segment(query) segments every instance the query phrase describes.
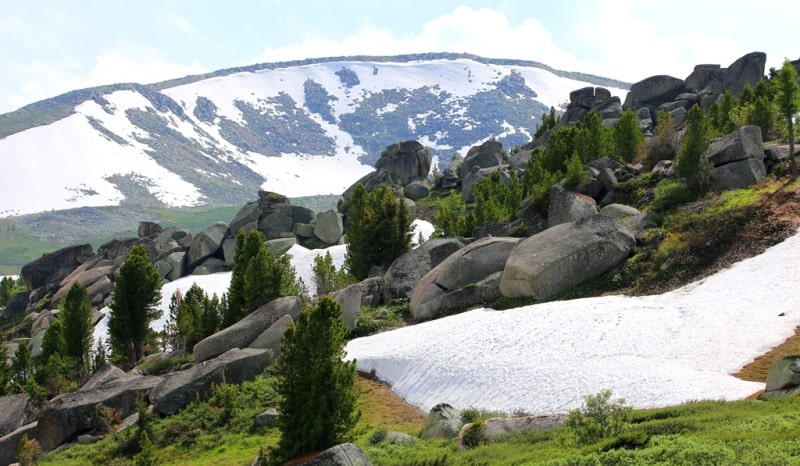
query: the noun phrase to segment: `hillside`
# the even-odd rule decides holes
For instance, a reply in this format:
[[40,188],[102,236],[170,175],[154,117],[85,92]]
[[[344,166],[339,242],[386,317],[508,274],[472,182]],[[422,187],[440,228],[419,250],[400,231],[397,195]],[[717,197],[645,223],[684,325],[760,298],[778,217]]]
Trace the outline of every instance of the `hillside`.
[[293,197],[324,194],[337,194],[370,170],[383,148],[395,141],[415,139],[425,143],[445,162],[454,154],[464,155],[472,145],[494,137],[510,148],[529,142],[543,112],[566,103],[570,90],[594,84],[610,85],[617,96],[625,92],[625,83],[585,75],[560,72],[534,62],[483,59],[469,55],[434,54],[393,57],[358,57],[257,65],[149,85],[123,84],[79,90],[0,116],[0,162],[5,166],[0,184],[0,217],[79,207],[121,205],[174,207],[243,204],[261,187]]

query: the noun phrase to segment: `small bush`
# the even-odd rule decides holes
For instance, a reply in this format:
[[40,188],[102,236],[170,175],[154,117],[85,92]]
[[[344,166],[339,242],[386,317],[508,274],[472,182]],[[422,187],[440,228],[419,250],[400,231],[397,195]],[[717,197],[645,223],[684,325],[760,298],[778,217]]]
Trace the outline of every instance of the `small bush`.
[[465,448],[467,449],[476,447],[486,443],[486,432],[485,421],[482,419],[477,419],[468,427],[464,433],[462,442]]
[[694,196],[689,188],[681,181],[673,179],[666,179],[661,181],[655,190],[654,198],[651,204],[651,209],[656,212],[661,213],[671,210],[678,206],[692,201]]
[[469,408],[462,411],[461,415],[461,419],[462,425],[473,423],[479,420],[483,420],[491,418],[502,417],[507,417],[506,413],[496,411],[492,411],[484,409],[473,408]]
[[582,408],[570,411],[566,424],[574,433],[579,444],[586,445],[596,443],[604,439],[619,435],[629,423],[632,409],[625,405],[625,399],[611,400],[612,391],[605,390],[593,395],[589,395],[584,398],[584,404]]
[[387,434],[387,429],[378,429],[371,435],[368,441],[369,445],[376,445],[382,442],[386,438]]
[[600,449],[602,451],[607,451],[619,449],[634,449],[646,447],[649,443],[650,437],[644,430],[632,430],[627,432],[623,432],[617,436],[603,443]]

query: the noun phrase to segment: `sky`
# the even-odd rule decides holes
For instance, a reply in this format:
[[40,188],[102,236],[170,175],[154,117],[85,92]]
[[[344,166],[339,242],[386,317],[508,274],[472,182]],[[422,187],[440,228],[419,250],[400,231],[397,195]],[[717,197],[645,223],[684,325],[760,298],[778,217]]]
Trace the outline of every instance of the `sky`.
[[697,63],[711,63],[726,66],[747,52],[766,51],[768,68],[800,56],[800,45],[793,22],[799,9],[795,0],[761,0],[758,5],[736,6],[736,2],[683,0],[582,0],[541,2],[537,0],[451,0],[390,2],[362,0],[236,0],[225,2],[206,0],[18,0],[4,4],[0,20],[0,115],[36,101],[76,89],[122,82],[150,83],[195,74],[257,63],[360,54],[385,55],[431,52],[464,52],[486,57],[534,60],[562,70],[577,71],[633,82],[661,73],[685,78]]

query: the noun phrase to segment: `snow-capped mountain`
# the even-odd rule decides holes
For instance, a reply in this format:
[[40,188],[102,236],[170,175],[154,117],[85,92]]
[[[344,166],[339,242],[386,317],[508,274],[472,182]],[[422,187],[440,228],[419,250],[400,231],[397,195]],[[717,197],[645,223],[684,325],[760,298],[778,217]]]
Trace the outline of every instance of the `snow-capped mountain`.
[[385,146],[401,140],[416,139],[432,149],[443,161],[455,154],[464,155],[470,147],[494,137],[509,149],[529,142],[542,113],[553,107],[560,108],[573,90],[597,84],[624,98],[626,83],[585,75],[560,72],[534,62],[483,59],[465,55],[428,55],[349,58],[257,65],[150,85],[124,84],[81,90],[34,104],[0,117],[0,217],[86,206],[118,205],[124,203],[179,206],[244,204],[261,188],[292,196],[338,194],[370,170]]

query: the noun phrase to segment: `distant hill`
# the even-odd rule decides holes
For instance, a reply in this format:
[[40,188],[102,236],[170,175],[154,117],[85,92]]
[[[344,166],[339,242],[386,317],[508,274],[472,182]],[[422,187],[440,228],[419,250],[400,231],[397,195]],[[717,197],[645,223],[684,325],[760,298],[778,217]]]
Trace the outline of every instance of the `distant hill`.
[[342,57],[253,65],[146,85],[131,83],[76,90],[0,116],[0,160],[4,173],[0,187],[0,217],[82,207],[125,205],[150,208],[229,205],[240,205],[252,199],[260,187],[292,196],[338,194],[370,170],[384,147],[399,140],[416,139],[429,147],[445,163],[455,154],[464,155],[469,148],[493,137],[509,149],[529,142],[543,112],[563,106],[572,90],[587,86],[602,86],[623,97],[629,84],[592,75],[560,71],[536,62],[484,58],[465,54],[420,54],[389,57]]

